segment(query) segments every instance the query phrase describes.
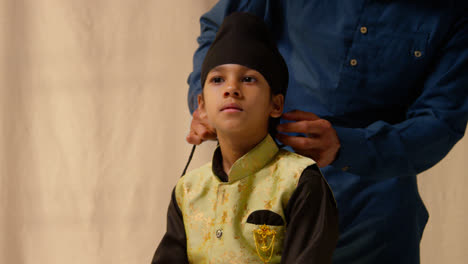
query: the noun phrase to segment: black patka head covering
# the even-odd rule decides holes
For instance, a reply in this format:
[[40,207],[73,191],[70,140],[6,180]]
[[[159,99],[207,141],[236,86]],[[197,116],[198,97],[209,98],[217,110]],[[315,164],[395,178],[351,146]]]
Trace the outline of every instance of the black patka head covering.
[[202,66],[201,75],[201,84],[203,88],[206,78],[210,70],[220,65],[227,64],[239,64],[255,70],[261,73],[267,81],[273,94],[286,94],[288,82],[288,70],[285,61],[279,52],[275,43],[265,23],[258,17],[252,14],[240,12],[236,12],[226,17],[221,25],[217,34],[206,55]]

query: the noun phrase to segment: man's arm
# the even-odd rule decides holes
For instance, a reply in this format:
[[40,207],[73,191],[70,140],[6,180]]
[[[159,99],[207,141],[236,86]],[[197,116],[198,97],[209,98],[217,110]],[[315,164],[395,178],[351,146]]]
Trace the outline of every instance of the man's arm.
[[172,194],[171,201],[169,205],[167,217],[167,229],[166,233],[162,239],[153,257],[152,264],[178,264],[189,263],[188,261],[186,243],[186,237],[182,214],[178,206],[175,195],[175,188]]
[[338,239],[338,212],[332,192],[319,170],[317,165],[314,164],[305,169],[300,178],[297,188],[291,197],[285,210],[285,213],[287,225],[281,263],[294,263],[298,264],[305,263],[332,263],[332,255]]
[[[296,139],[286,136],[279,140],[295,149],[308,148],[311,155],[306,155],[320,162],[320,157],[316,150],[321,147],[321,153],[325,152],[324,142],[334,142],[332,137],[337,135],[340,148],[336,160],[325,165],[329,164],[336,168],[374,179],[417,174],[433,166],[445,156],[457,141],[463,137],[466,128],[468,116],[468,19],[465,12],[456,20],[447,36],[445,44],[440,48],[426,79],[421,94],[409,108],[406,114],[406,120],[397,124],[392,124],[382,121],[378,121],[364,128],[357,128],[332,126],[336,133],[328,133],[325,141],[317,140],[321,135],[316,135],[311,139],[306,138]],[[303,127],[314,128],[316,120],[311,121],[303,120]],[[279,130],[285,132],[307,132],[288,129],[284,130],[284,126],[288,127],[294,125],[281,124]],[[300,119],[296,113],[291,113],[290,119]],[[338,144],[327,144],[332,147]],[[312,129],[311,134],[317,133]]]
[[457,141],[463,137],[466,128],[468,116],[468,18],[465,12],[454,24],[445,44],[440,50],[430,74],[426,80],[421,94],[408,110],[405,121],[401,123],[392,125],[382,121],[376,122],[363,129],[335,127],[341,143],[341,150],[338,158],[332,165],[338,168],[350,166],[349,171],[362,175],[366,175],[373,178],[412,175],[419,173],[433,166],[445,156]]

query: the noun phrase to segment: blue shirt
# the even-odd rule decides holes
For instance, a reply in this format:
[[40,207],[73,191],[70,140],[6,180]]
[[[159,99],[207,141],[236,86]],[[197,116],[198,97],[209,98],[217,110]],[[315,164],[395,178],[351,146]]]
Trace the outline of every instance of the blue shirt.
[[[190,86],[188,99],[191,112],[197,107],[196,96],[201,92],[200,71],[203,59],[224,17],[233,11],[245,11],[261,16],[270,27],[289,68],[290,78],[285,105],[285,111],[296,109],[312,112],[332,123],[337,132],[341,146],[337,160],[322,170],[336,197],[340,215],[340,237],[334,256],[334,263],[419,263],[419,243],[429,215],[418,193],[416,175],[439,162],[464,134],[468,116],[468,10],[462,1],[416,1],[361,0],[343,1],[326,0],[290,1],[247,0],[237,1],[221,0],[208,12],[201,17],[201,34],[198,40],[199,46],[194,56],[194,69],[187,80]],[[441,180],[449,179],[449,175],[440,175]]]

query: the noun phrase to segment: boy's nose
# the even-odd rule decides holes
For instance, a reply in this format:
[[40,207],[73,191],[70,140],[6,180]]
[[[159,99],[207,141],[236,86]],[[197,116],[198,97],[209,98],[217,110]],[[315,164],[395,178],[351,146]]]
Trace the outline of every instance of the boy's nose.
[[224,92],[224,96],[226,97],[231,96],[236,97],[240,97],[241,95],[239,90],[236,85],[229,85]]
[[225,91],[224,96],[226,97],[230,96],[239,97],[240,95],[241,94],[237,91]]

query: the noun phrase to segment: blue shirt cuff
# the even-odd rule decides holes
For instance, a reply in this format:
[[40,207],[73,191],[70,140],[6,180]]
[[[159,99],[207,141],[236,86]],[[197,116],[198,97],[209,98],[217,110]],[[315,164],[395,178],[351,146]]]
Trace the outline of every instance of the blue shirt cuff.
[[366,170],[369,165],[369,156],[366,150],[366,141],[365,130],[360,128],[356,128],[334,127],[340,142],[341,147],[340,148],[336,160],[330,165],[338,169],[348,172],[354,172]]

